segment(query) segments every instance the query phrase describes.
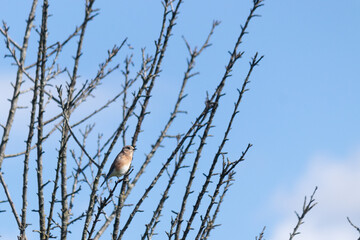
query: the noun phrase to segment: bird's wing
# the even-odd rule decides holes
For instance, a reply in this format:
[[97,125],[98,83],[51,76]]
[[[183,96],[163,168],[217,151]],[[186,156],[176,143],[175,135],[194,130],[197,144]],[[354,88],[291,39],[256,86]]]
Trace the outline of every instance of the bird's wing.
[[115,165],[116,159],[112,164],[106,177],[105,180],[107,180],[111,175],[115,169]]

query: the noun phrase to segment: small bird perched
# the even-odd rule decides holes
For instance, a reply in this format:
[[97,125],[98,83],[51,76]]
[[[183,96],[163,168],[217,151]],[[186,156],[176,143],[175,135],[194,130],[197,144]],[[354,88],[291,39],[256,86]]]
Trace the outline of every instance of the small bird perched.
[[117,156],[111,166],[108,173],[100,187],[110,178],[114,176],[120,177],[126,174],[130,167],[132,161],[133,155],[133,153],[135,149],[133,146],[128,145],[123,147],[121,151]]

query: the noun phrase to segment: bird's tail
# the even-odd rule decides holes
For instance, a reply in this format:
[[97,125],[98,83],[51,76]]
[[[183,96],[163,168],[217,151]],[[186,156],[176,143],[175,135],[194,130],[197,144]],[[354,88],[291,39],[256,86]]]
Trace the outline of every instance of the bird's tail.
[[107,176],[106,176],[103,182],[100,187],[104,186],[103,185],[107,180]]

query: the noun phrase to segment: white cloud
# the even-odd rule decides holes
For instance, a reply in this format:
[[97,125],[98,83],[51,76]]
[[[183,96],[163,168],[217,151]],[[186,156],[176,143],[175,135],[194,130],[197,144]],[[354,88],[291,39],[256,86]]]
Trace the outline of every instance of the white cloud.
[[291,191],[284,191],[277,193],[274,199],[274,205],[278,212],[285,214],[278,224],[273,230],[273,235],[268,239],[284,240],[289,238],[289,234],[293,229],[297,220],[294,211],[295,209],[300,214],[304,199],[304,195],[310,196],[315,187],[318,186],[318,190],[315,196],[317,204],[309,213],[305,218],[305,222],[300,228],[301,234],[296,237],[296,239],[317,240],[328,240],[357,239],[358,235],[357,231],[349,224],[346,218],[348,215],[355,225],[360,226],[360,150],[346,157],[340,158],[336,158],[323,155],[316,156],[310,161],[305,173],[297,182]]

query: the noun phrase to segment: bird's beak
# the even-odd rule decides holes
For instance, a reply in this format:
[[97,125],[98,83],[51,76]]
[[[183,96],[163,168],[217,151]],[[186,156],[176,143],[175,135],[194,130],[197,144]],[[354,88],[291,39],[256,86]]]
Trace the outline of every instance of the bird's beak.
[[133,147],[134,152],[136,150],[138,149],[135,147]]

